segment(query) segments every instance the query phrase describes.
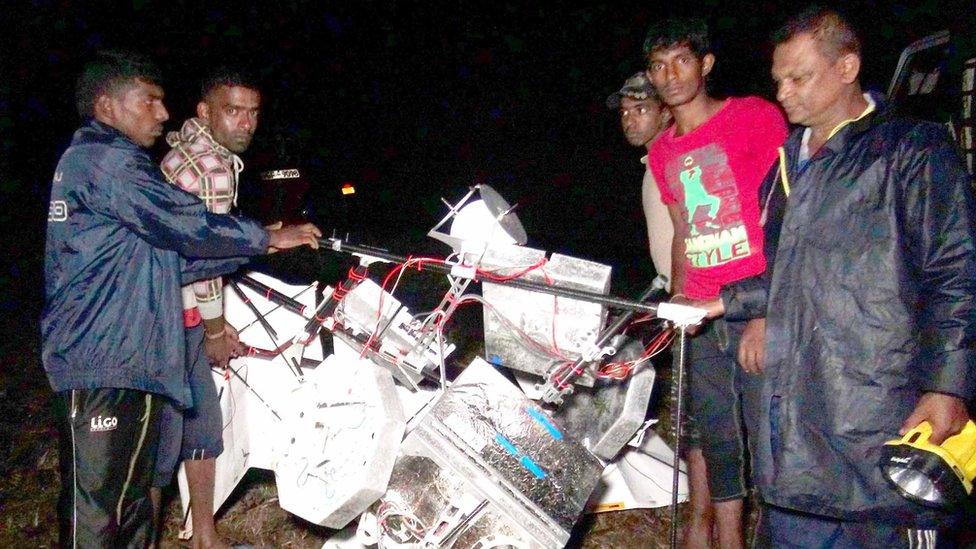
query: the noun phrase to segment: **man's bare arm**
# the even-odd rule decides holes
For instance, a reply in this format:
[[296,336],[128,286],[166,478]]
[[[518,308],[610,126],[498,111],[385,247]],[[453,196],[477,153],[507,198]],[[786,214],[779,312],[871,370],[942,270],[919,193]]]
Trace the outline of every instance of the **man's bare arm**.
[[668,212],[674,227],[674,234],[671,249],[672,263],[671,267],[672,271],[671,284],[672,295],[676,296],[683,293],[686,276],[686,254],[685,239],[688,233],[688,226],[682,214],[680,206],[676,204],[667,204]]

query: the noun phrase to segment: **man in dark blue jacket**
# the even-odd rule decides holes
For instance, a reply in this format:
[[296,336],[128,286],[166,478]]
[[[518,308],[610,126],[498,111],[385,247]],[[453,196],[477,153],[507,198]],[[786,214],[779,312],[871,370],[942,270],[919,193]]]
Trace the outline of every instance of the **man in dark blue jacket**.
[[799,547],[933,547],[938,527],[946,517],[908,501],[885,481],[878,466],[883,444],[923,421],[932,423],[934,443],[960,431],[968,418],[965,402],[976,393],[976,205],[963,160],[940,125],[896,117],[877,97],[862,93],[858,80],[861,58],[859,41],[848,23],[833,10],[805,11],[777,33],[772,72],[778,87],[777,97],[792,123],[799,125],[782,148],[781,157],[762,186],[768,265],[766,275],[727,286],[713,310],[734,319],[766,316],[765,347],[741,359],[744,368],[764,375],[763,390],[743,409],[750,426],[754,476],[766,506],[762,520],[769,545]]
[[155,142],[167,117],[158,69],[139,55],[108,51],[86,66],[77,84],[76,99],[79,113],[85,121],[58,163],[52,184],[45,257],[45,305],[42,315],[42,359],[50,383],[64,403],[66,418],[61,431],[62,488],[59,505],[62,546],[80,547],[147,546],[154,536],[148,490],[154,463],[159,398],[169,398],[184,407],[191,405],[185,374],[180,286],[197,279],[230,272],[245,262],[246,257],[306,244],[316,248],[319,229],[307,224],[269,232],[252,220],[208,213],[200,199],[167,183],[145,149]]

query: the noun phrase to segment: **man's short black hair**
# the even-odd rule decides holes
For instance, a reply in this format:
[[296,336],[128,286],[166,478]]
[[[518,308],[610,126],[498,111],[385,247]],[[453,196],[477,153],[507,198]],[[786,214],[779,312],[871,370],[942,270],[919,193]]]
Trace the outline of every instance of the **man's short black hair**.
[[671,17],[653,24],[649,29],[644,44],[645,55],[649,57],[653,51],[663,48],[667,49],[675,47],[686,46],[700,59],[711,52],[708,34],[708,25],[704,19],[696,17]]
[[220,66],[215,68],[205,75],[201,82],[200,91],[200,99],[203,100],[213,91],[220,86],[235,87],[244,87],[259,92],[261,91],[259,82],[253,74],[245,69],[238,67],[224,66]]
[[821,51],[828,59],[835,60],[849,52],[861,56],[861,44],[857,34],[853,27],[839,11],[816,5],[807,8],[789,20],[772,35],[772,40],[775,45],[782,44],[802,34],[810,34],[816,41]]
[[75,93],[76,107],[79,114],[82,118],[93,116],[96,99],[103,95],[116,93],[135,83],[136,79],[162,86],[162,74],[158,67],[148,57],[135,52],[119,50],[105,50],[97,53],[94,59],[87,63],[77,81]]

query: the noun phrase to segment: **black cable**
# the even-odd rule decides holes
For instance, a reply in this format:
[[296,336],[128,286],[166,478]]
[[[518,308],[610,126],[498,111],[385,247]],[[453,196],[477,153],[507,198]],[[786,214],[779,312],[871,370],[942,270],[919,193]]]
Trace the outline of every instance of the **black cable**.
[[279,421],[283,421],[281,417],[261,396],[240,374],[238,370],[228,365],[227,369],[242,382],[245,386]]
[[264,315],[261,314],[253,303],[243,292],[237,282],[233,279],[229,279],[228,282],[232,289],[246,305],[253,314],[258,322],[262,325],[267,333],[272,336],[272,341],[276,341],[277,333],[266,319]]

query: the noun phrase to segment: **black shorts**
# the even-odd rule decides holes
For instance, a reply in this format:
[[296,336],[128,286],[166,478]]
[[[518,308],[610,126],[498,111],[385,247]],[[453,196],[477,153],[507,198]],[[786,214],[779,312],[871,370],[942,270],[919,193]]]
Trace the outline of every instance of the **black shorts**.
[[182,410],[168,400],[161,406],[160,435],[155,474],[152,483],[156,487],[163,487],[169,484],[180,462],[189,459],[214,459],[222,453],[222,417],[218,393],[209,364],[204,354],[204,331],[201,325],[186,330],[186,362],[188,370],[188,378],[193,400],[193,408]]
[[722,501],[745,497],[747,490],[747,455],[746,434],[742,414],[743,399],[757,395],[762,383],[762,376],[743,372],[737,361],[738,346],[745,326],[745,322],[729,322],[719,319],[705,325],[701,333],[689,340],[686,358],[689,387],[689,415],[693,418],[691,435],[689,445],[698,444],[701,448],[708,470],[708,480],[712,501]]

